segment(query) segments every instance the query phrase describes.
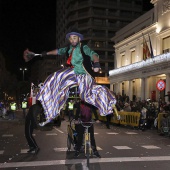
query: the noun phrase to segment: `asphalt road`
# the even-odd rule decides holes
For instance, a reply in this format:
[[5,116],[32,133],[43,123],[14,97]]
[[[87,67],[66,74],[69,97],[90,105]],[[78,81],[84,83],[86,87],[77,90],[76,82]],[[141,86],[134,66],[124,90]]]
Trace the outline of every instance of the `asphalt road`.
[[[40,148],[40,152],[36,155],[27,153],[28,147],[24,134],[24,121],[21,112],[17,112],[17,120],[0,120],[0,169],[7,169],[12,170],[17,169],[22,170],[28,170],[32,169],[41,170],[78,170],[87,170],[85,157],[83,153],[77,158],[74,157],[74,150],[67,152],[67,127],[68,123],[67,121],[63,121],[60,127],[47,126],[34,131],[35,138]],[[128,127],[122,127],[114,125],[111,125],[111,129],[107,129],[104,123],[95,123],[95,136],[97,147],[102,158],[90,158],[90,170],[154,170],[168,170],[170,167],[170,137],[160,136],[157,132],[157,130],[148,130],[144,132]]]

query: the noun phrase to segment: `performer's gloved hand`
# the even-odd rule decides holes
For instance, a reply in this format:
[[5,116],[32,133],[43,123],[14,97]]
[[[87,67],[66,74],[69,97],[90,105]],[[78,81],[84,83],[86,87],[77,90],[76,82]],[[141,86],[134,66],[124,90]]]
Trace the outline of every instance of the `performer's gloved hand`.
[[30,49],[26,49],[23,54],[23,57],[26,63],[27,62],[31,60],[31,59],[35,57],[35,53],[30,51],[28,50]]
[[100,68],[100,63],[99,62],[95,62],[93,66],[94,70],[94,72],[99,72]]
[[120,115],[118,115],[117,118],[117,120],[120,120]]
[[47,52],[45,51],[44,50],[41,54],[41,57],[43,57],[47,56]]

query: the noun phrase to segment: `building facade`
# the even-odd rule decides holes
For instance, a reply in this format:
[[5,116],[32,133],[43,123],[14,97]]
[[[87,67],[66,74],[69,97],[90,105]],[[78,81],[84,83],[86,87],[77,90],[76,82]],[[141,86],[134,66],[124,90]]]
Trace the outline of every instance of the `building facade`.
[[[149,98],[155,101],[158,101],[160,97],[163,100],[168,101],[168,97],[165,97],[170,89],[170,25],[170,7],[169,0],[151,0],[151,2],[155,7],[149,11],[126,26],[116,33],[116,34],[112,39],[115,43],[115,64],[114,69],[109,72],[109,76],[111,85],[111,89],[117,93],[129,95],[130,100],[132,100],[136,97],[137,100],[145,100]],[[144,36],[151,51],[150,44],[151,41],[154,56],[154,58],[148,58],[147,60],[143,60],[143,42]],[[159,80],[163,80],[166,82],[166,86],[165,90],[161,91],[157,89],[156,85]],[[149,36],[151,40],[149,42]]]
[[[100,55],[101,71],[98,77],[108,77],[109,70],[113,69],[114,63],[114,55],[113,57],[114,50],[113,48],[114,42],[110,40],[110,37],[113,37],[117,31],[143,14],[142,5],[143,7],[143,0],[130,0],[132,1],[126,0],[57,0],[57,30],[56,41],[57,47],[61,47],[65,46],[68,42],[65,38],[66,33],[74,27],[78,28],[84,36],[84,43],[85,43]],[[57,58],[57,64],[58,62],[57,68],[60,69],[61,65],[65,63],[65,56]],[[108,80],[104,78],[98,81],[102,81],[106,82]]]
[[44,59],[40,59],[33,63],[32,64],[31,69],[31,73],[34,73],[32,74],[31,75],[31,82],[37,83],[43,81],[41,82],[45,81],[45,80],[49,75],[53,73],[57,70],[56,65],[57,65],[56,58],[53,56],[50,56],[46,57],[42,58]]

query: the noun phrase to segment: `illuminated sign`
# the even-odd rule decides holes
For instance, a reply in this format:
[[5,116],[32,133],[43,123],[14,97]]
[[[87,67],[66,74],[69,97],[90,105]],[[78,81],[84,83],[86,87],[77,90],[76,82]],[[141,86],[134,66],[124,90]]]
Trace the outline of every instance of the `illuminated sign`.
[[131,71],[142,68],[150,66],[156,64],[163,62],[170,61],[170,53],[165,53],[167,54],[164,54],[157,56],[153,58],[150,58],[145,61],[144,60],[139,62],[138,62],[125,66],[109,71],[109,76],[112,76],[123,73],[130,71]]

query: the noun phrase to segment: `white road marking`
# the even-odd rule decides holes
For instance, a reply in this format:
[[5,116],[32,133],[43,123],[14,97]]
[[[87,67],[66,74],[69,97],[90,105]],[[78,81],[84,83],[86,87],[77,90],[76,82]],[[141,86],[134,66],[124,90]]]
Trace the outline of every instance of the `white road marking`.
[[127,146],[112,146],[115,148],[119,150],[129,149],[133,149]]
[[36,134],[32,134],[32,136],[36,136]]
[[82,165],[82,169],[85,170],[89,170],[89,168],[88,168],[86,163],[85,162],[81,163]]
[[3,135],[1,136],[3,137],[13,137],[13,134],[5,134]]
[[98,145],[96,148],[98,150],[102,150],[102,147],[101,149]]
[[63,151],[67,151],[69,149],[67,148],[54,148],[54,151],[59,152]]
[[[161,149],[159,147],[152,145],[146,145],[144,146],[140,146],[147,149]],[[127,149],[133,149],[127,146],[112,146],[115,148],[120,150]],[[54,151],[57,152],[63,152],[64,150],[64,152],[68,150],[68,148],[64,147],[66,148],[54,148]],[[28,149],[21,149],[21,153],[27,153]],[[98,145],[97,148],[96,146],[97,150],[102,150],[102,147],[101,149]],[[0,151],[0,154],[3,154],[4,152],[5,151]],[[51,133],[50,135],[52,135]]]
[[109,132],[106,134],[110,134],[117,135],[119,133]]
[[96,133],[95,131],[94,135],[96,135],[100,133]]
[[[41,161],[24,162],[20,162],[4,163],[0,163],[0,169],[5,168],[11,168],[18,167],[16,168],[23,167],[28,167],[45,166],[49,165],[51,166],[71,164],[80,164],[84,165],[85,164],[87,160],[85,159],[70,159],[68,160],[61,160],[43,161],[45,160]],[[150,157],[126,157],[108,158],[96,158],[90,159],[90,163],[98,163],[121,162],[139,162],[154,161],[158,162],[163,161],[170,161],[170,156],[154,156]]]
[[[54,151],[58,152],[67,151],[69,149],[67,148],[54,148]],[[97,150],[102,150],[102,147],[101,149],[98,145],[97,148],[96,146]]]
[[26,152],[30,149],[21,149],[21,152],[19,153],[23,154],[28,153]]
[[61,133],[65,133],[64,132],[60,130],[55,127],[53,127],[54,129]]
[[127,134],[134,135],[139,133],[131,132],[124,132]]
[[140,146],[147,149],[160,149],[162,148],[152,145],[143,145],[145,146]]
[[3,154],[4,152],[4,150],[0,150],[0,154]]
[[54,133],[47,133],[46,136],[56,136],[58,134]]

